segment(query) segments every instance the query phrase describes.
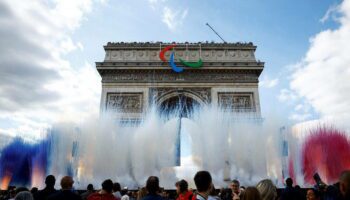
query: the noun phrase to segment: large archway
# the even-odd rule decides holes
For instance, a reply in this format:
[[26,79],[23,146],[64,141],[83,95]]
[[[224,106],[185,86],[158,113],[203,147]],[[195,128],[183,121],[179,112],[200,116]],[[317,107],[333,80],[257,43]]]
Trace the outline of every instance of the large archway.
[[201,103],[189,96],[182,94],[177,94],[179,95],[169,97],[158,104],[159,106],[159,110],[162,116],[170,117],[191,118],[193,115],[194,111],[200,107]]

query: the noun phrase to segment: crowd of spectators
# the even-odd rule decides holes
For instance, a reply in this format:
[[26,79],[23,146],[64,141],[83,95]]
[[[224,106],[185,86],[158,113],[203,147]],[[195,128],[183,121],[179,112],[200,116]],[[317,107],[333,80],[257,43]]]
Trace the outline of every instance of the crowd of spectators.
[[176,196],[172,197],[163,189],[159,185],[159,178],[155,176],[150,176],[146,181],[145,186],[136,191],[129,191],[127,187],[121,188],[120,184],[109,179],[102,182],[100,187],[97,191],[92,184],[88,185],[86,191],[80,192],[73,189],[74,181],[72,177],[68,176],[64,176],[60,181],[61,189],[55,190],[56,178],[52,175],[47,176],[45,180],[45,188],[38,190],[38,188],[33,188],[29,191],[26,187],[17,187],[9,186],[8,190],[0,194],[0,200],[350,200],[350,171],[344,171],[339,178],[339,182],[333,185],[327,185],[321,181],[316,182],[315,187],[303,191],[298,185],[294,186],[292,178],[287,178],[285,182],[286,187],[278,193],[276,187],[272,181],[268,179],[262,180],[254,186],[245,187],[240,185],[239,180],[232,180],[227,188],[223,188],[219,190],[215,189],[210,173],[207,171],[198,171],[193,178],[196,188],[196,190],[189,188],[187,180],[181,180],[175,183],[176,191]]

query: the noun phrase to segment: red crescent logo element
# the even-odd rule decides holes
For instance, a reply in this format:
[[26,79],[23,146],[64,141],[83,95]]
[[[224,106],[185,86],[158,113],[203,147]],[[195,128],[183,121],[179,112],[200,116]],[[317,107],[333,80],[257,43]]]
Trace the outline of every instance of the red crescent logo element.
[[160,52],[159,57],[163,62],[167,62],[167,60],[165,58],[165,53],[177,45],[175,44],[167,46]]

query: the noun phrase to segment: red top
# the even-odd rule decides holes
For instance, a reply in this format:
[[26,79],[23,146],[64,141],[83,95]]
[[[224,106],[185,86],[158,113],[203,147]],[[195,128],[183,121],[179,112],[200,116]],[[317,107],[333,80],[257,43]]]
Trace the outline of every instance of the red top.
[[187,191],[185,194],[181,193],[182,194],[179,194],[178,198],[175,200],[192,200],[194,195],[193,194],[191,191]]
[[86,198],[89,200],[117,200],[117,198],[112,194],[101,194],[97,192],[95,193],[94,193],[88,196],[90,197]]

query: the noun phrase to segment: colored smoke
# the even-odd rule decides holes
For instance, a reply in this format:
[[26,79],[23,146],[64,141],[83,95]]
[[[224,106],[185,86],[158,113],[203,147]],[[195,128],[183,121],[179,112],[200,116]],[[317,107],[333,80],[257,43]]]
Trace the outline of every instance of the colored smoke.
[[311,184],[315,184],[315,181],[313,179],[313,175],[318,172],[323,181],[329,184],[335,183],[338,179],[341,172],[346,169],[350,169],[350,142],[346,135],[346,133],[337,129],[333,127],[319,126],[319,127],[311,131],[309,136],[305,140],[302,149],[302,170],[304,174],[304,178],[307,183]]

